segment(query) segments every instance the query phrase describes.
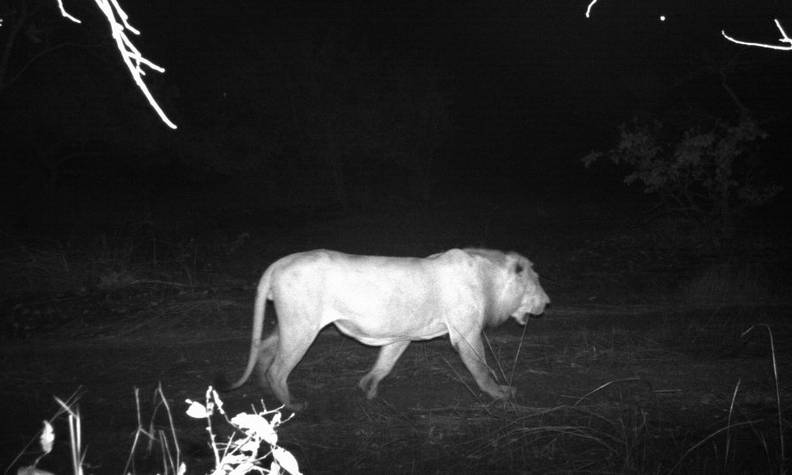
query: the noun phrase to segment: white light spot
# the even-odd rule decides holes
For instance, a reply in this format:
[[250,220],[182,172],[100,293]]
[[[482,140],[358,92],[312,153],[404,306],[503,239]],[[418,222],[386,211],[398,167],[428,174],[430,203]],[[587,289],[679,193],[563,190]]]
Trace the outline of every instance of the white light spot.
[[664,15],[660,15],[659,18],[660,21],[663,22],[666,20],[666,16]]

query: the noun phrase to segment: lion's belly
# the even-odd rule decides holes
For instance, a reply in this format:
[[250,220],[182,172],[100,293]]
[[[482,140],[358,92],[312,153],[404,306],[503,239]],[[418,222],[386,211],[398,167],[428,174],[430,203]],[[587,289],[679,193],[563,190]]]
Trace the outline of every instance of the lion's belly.
[[354,272],[328,272],[323,282],[323,292],[320,298],[323,309],[322,326],[332,322],[344,333],[365,344],[379,346],[398,341],[432,339],[448,332],[444,319],[443,300],[435,289],[433,276],[412,266],[405,268],[385,268],[368,268]]
[[448,330],[443,322],[436,319],[427,318],[422,321],[397,321],[393,318],[386,321],[379,321],[363,317],[351,318],[339,315],[333,322],[341,332],[367,345],[380,346],[398,341],[411,340],[422,340],[435,338],[446,334]]

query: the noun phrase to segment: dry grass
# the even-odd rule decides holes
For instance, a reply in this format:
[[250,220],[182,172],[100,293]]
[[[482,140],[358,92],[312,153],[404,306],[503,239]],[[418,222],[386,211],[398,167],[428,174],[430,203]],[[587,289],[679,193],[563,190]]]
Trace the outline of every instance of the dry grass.
[[[655,316],[638,318],[629,315],[534,321],[521,338],[513,327],[490,335],[491,352],[502,360],[491,365],[497,374],[511,376],[521,392],[515,402],[494,403],[480,396],[464,368],[445,340],[417,345],[407,352],[375,401],[365,401],[355,389],[356,368],[365,371],[377,352],[338,337],[324,337],[293,376],[296,392],[309,390],[314,412],[299,413],[286,429],[291,449],[308,473],[318,470],[359,471],[483,473],[488,471],[558,473],[784,473],[786,450],[783,437],[788,431],[789,394],[782,383],[790,363],[784,351],[790,339],[789,325],[776,313],[746,313]],[[193,451],[182,454],[189,467],[207,466],[212,455]],[[206,432],[184,425],[175,427],[181,438],[204,440]],[[150,362],[158,376],[172,357],[165,348]],[[742,337],[746,319],[767,318],[771,327],[757,326]],[[168,424],[146,425],[146,432],[168,437]],[[152,467],[162,472],[161,459],[152,466],[138,461],[138,474]],[[230,402],[241,407],[250,403],[235,392]],[[187,378],[170,381],[173,387],[194,384]],[[102,439],[102,433],[88,432],[84,440]],[[176,365],[170,378],[178,378],[185,366]],[[164,446],[156,441],[151,453],[164,453]],[[201,345],[192,352],[211,360]],[[132,371],[138,373],[145,368],[139,363]],[[186,346],[179,353],[191,353]]]
[[152,281],[194,285],[203,254],[194,240],[190,239],[177,243],[155,240],[156,246],[147,241],[137,241],[131,238],[110,240],[102,235],[97,241],[80,240],[78,245],[68,241],[36,242],[8,241],[3,243],[4,248],[0,250],[0,283],[3,287],[6,295],[29,294],[77,294],[96,289],[107,291],[119,290],[144,281]]

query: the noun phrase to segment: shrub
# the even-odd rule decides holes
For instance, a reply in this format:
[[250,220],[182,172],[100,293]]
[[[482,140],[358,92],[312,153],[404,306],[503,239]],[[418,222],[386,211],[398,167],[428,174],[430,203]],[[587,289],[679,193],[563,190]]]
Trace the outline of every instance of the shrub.
[[743,116],[734,125],[722,119],[697,120],[692,126],[677,128],[656,119],[636,119],[621,125],[618,146],[605,152],[593,152],[582,158],[586,168],[601,158],[607,158],[615,164],[627,166],[629,172],[623,181],[628,184],[641,184],[645,193],[656,194],[664,212],[681,217],[694,219],[708,231],[716,244],[733,238],[737,222],[744,217],[749,208],[767,204],[782,190],[781,186],[770,182],[763,176],[764,168],[757,150],[757,143],[766,137],[766,133],[749,116]]

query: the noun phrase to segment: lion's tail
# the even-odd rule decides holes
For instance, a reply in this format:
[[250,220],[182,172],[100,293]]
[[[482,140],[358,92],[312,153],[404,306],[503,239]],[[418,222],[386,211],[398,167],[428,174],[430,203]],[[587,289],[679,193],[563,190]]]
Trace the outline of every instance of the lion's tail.
[[219,389],[223,391],[228,391],[236,389],[243,385],[248,379],[252,373],[257,361],[262,339],[263,323],[265,315],[266,303],[270,289],[271,281],[274,265],[268,268],[262,276],[258,284],[256,298],[254,307],[253,326],[251,337],[251,346],[247,365],[243,374],[238,380],[231,384],[224,384],[221,379]]

